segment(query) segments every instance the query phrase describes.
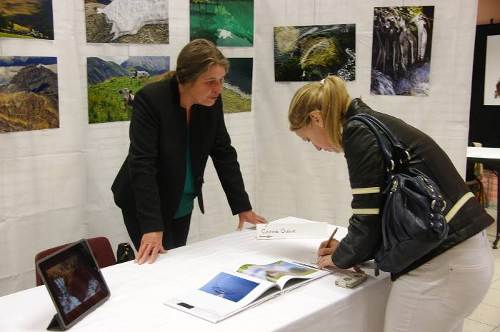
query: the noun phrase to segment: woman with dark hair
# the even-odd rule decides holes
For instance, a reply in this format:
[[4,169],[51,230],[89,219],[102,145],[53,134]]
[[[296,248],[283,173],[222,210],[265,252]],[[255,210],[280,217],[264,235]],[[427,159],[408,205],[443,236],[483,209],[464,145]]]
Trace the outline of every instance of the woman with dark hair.
[[336,76],[329,76],[324,80],[305,85],[296,92],[291,102],[288,116],[291,130],[302,139],[313,144],[316,149],[334,152],[343,152],[346,158],[353,197],[352,202],[352,216],[349,221],[348,233],[342,241],[324,241],[318,250],[318,263],[320,267],[335,266],[347,269],[374,258],[382,244],[382,228],[381,215],[388,194],[383,192],[386,185],[386,169],[385,160],[375,135],[365,123],[352,117],[363,114],[379,121],[408,149],[412,166],[428,176],[438,185],[446,202],[442,211],[449,226],[447,237],[436,247],[415,261],[408,261],[406,267],[391,275],[393,281],[386,308],[384,331],[413,331],[440,332],[461,331],[464,320],[479,304],[487,292],[493,276],[493,258],[485,230],[493,221],[470,192],[448,156],[429,136],[399,119],[373,110],[359,99],[350,99],[344,82]]
[[225,126],[221,94],[224,78],[229,68],[229,62],[213,43],[203,39],[198,39],[190,42],[182,49],[178,57],[176,70],[168,73],[160,80],[144,87],[134,97],[134,108],[130,125],[130,146],[128,155],[112,186],[115,202],[121,208],[128,233],[138,252],[136,260],[140,265],[146,261],[154,262],[158,254],[186,244],[194,198],[198,197],[199,209],[204,212],[202,194],[203,176],[208,157],[210,155],[233,214],[239,214],[239,230],[246,221],[253,224],[264,223],[265,219],[253,212],[244,184],[236,154]]

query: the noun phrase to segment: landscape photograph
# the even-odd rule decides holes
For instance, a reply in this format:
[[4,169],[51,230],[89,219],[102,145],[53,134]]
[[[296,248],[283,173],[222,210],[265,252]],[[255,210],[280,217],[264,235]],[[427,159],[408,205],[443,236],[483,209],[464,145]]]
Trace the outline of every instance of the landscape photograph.
[[53,40],[54,36],[53,19],[52,0],[0,0],[0,38],[16,38],[39,39]]
[[53,57],[5,57],[0,57],[0,133],[25,131],[55,128],[59,128],[58,86],[57,67],[57,58]]
[[225,113],[251,112],[252,80],[253,58],[228,58],[230,65],[230,69],[225,78],[222,95],[224,110]]
[[428,96],[430,88],[430,66],[432,42],[432,34],[434,22],[434,6],[408,6],[404,7],[374,7],[374,13],[371,76],[371,95]]
[[274,27],[274,43],[275,81],[315,81],[320,80],[331,74],[336,75],[347,81],[355,80],[356,51],[355,46],[355,24],[337,24],[335,25],[295,26],[286,26]]
[[169,37],[168,0],[81,0],[84,1],[86,28],[86,37],[88,43],[119,43],[142,44],[169,44]]
[[190,40],[201,38],[209,40],[219,46],[245,47],[249,47],[253,46],[254,15],[254,0],[190,0]]
[[130,120],[131,115],[133,110],[132,105],[135,93],[145,85],[153,81],[161,79],[162,75],[170,69],[170,58],[159,56],[143,56],[121,57],[116,56],[112,57],[87,57],[88,109],[88,118],[89,124],[91,124]]

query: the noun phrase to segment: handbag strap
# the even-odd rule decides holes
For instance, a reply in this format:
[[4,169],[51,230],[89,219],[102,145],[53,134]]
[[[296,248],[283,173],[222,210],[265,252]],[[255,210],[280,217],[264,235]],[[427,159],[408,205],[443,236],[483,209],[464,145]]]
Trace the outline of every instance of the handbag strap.
[[388,173],[393,174],[396,170],[396,168],[404,168],[408,167],[410,159],[410,155],[407,149],[403,145],[382,122],[370,114],[364,113],[360,113],[349,118],[349,121],[357,120],[365,124],[375,136],[376,138],[385,160]]

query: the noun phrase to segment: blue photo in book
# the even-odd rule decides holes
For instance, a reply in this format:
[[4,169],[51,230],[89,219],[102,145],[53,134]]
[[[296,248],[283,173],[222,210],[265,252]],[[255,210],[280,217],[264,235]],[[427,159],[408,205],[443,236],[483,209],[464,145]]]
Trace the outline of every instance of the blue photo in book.
[[248,294],[256,287],[258,286],[258,283],[225,273],[222,272],[199,289],[206,292],[226,299],[234,302],[238,302]]

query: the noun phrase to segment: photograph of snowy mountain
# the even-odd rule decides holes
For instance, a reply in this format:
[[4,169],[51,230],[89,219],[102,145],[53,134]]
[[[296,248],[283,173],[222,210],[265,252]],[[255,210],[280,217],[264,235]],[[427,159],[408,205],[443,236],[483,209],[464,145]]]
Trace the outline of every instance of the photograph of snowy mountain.
[[87,57],[88,109],[88,120],[90,124],[120,121],[129,121],[132,113],[132,104],[135,93],[145,85],[153,81],[161,79],[161,76],[170,69],[170,57],[152,56],[147,56],[139,57],[135,56],[129,57]]
[[143,44],[169,44],[168,0],[83,0],[85,8],[86,29],[87,43],[120,43]]
[[56,57],[6,57],[4,56],[0,58],[0,133],[35,130],[53,128],[59,128],[57,61]]

